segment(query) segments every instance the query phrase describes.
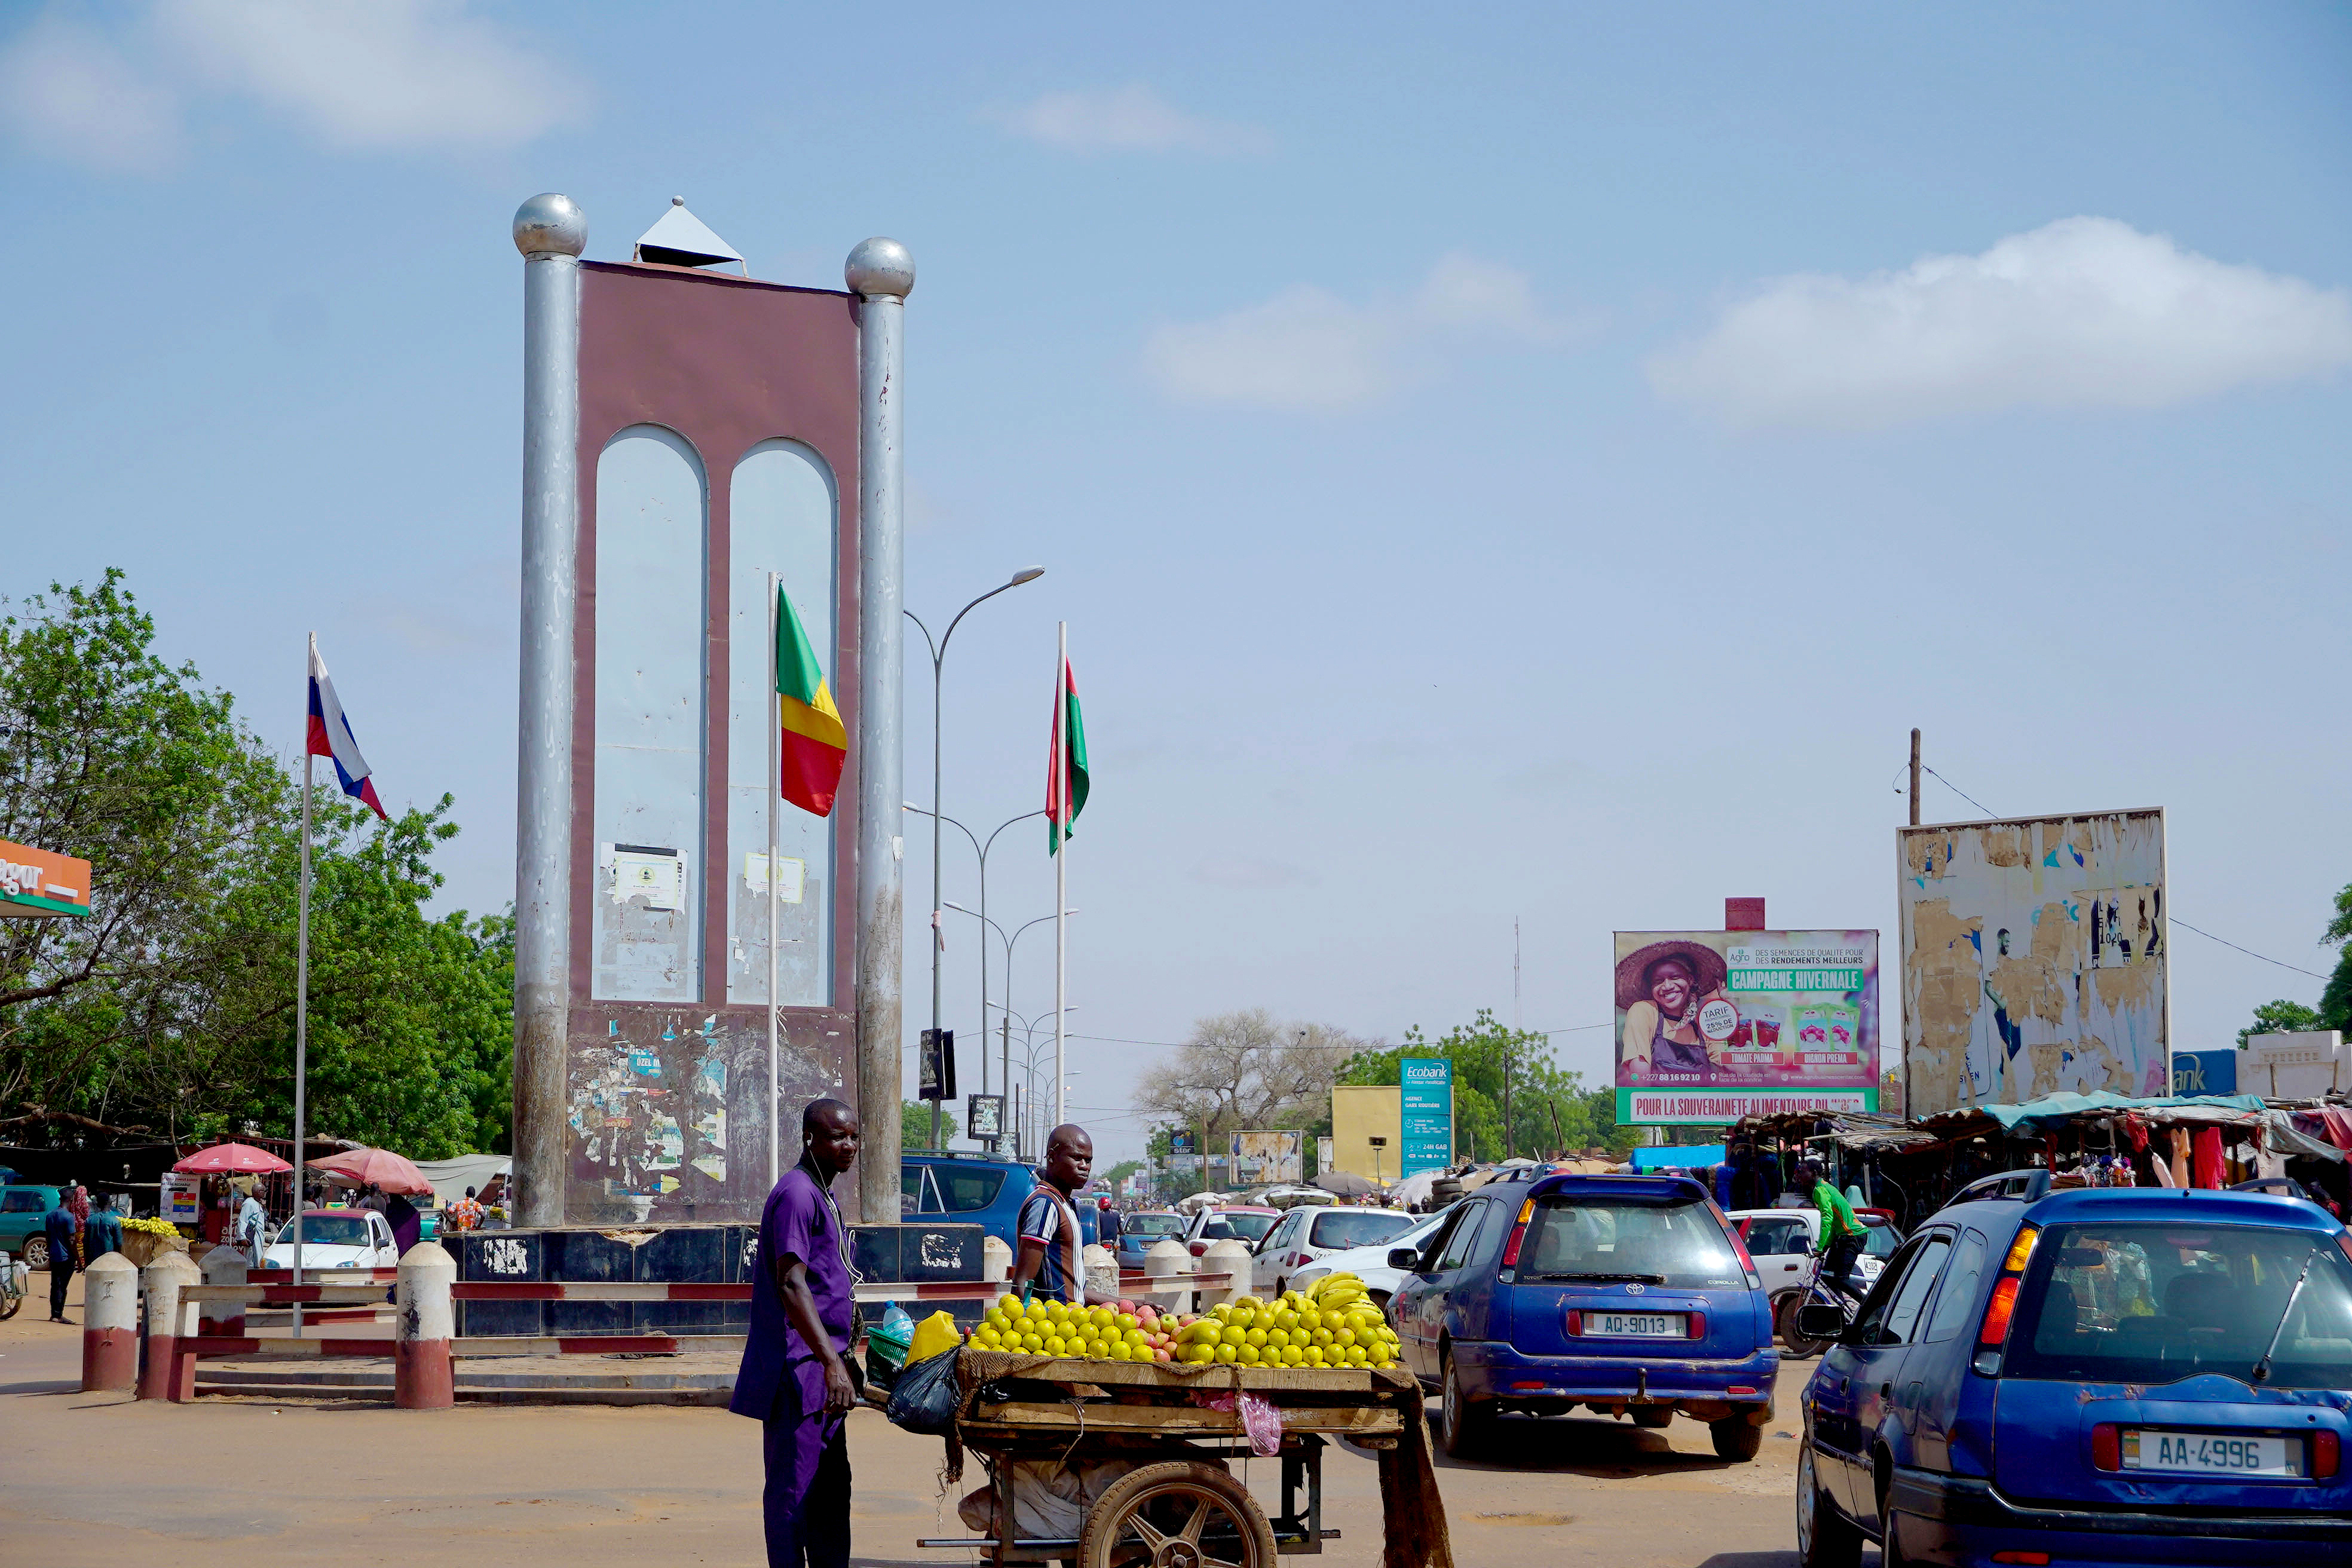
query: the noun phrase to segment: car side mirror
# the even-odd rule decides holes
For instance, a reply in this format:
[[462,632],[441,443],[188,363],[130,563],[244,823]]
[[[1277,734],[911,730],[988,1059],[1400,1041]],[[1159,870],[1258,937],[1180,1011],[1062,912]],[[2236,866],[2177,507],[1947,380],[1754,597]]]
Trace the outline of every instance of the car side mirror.
[[1420,1249],[1410,1247],[1391,1248],[1387,1254],[1387,1264],[1390,1268],[1410,1272],[1418,1270]]
[[1797,1315],[1798,1331],[1808,1339],[1832,1342],[1842,1342],[1849,1326],[1843,1312],[1837,1306],[1818,1302],[1809,1302],[1800,1305]]

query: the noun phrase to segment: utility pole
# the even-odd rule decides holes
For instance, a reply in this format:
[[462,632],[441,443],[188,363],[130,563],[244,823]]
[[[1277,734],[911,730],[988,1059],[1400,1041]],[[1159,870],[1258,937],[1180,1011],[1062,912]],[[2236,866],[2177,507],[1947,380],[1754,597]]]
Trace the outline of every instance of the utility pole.
[[1921,784],[1921,731],[1916,727],[1911,730],[1909,766],[1909,824],[1914,826],[1920,826]]
[[1515,1141],[1512,1116],[1511,1068],[1520,1025],[1520,920],[1514,917],[1514,1007],[1511,1036],[1506,1041],[1503,1055],[1502,1089],[1505,1156],[1508,1160],[1515,1152]]

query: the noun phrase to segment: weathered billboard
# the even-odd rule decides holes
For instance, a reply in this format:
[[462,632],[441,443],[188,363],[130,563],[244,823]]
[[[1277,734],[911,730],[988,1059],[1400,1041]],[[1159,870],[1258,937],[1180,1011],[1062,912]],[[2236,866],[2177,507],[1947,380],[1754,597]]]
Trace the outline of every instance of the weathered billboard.
[[1898,829],[1904,1058],[1913,1118],[1979,1104],[2021,1102],[2060,1090],[2160,1096],[2169,1089],[2168,942],[2164,884],[2164,821],[2159,808]]
[[1303,1180],[1303,1134],[1297,1131],[1243,1131],[1231,1134],[1231,1169],[1236,1184],[1254,1185],[1283,1183],[1297,1184]]
[[1621,1124],[1718,1124],[1785,1110],[1862,1111],[1876,1110],[1880,1087],[1876,931],[1616,932],[1617,1119]]

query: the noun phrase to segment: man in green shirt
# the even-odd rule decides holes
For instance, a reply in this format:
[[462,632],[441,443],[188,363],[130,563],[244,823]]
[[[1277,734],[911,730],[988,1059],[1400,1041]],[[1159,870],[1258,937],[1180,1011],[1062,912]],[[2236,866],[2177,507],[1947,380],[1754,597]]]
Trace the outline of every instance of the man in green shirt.
[[1853,1266],[1861,1252],[1865,1231],[1847,1199],[1828,1181],[1821,1161],[1807,1159],[1800,1169],[1810,1182],[1811,1196],[1821,1215],[1819,1278],[1859,1300],[1864,1292],[1853,1275]]

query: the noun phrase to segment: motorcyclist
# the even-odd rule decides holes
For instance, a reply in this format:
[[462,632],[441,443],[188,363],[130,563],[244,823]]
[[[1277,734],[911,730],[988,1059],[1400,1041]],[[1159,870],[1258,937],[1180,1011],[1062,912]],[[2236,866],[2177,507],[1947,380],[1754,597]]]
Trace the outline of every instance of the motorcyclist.
[[1859,1300],[1865,1292],[1853,1271],[1862,1250],[1865,1230],[1847,1199],[1828,1181],[1822,1163],[1817,1159],[1805,1159],[1800,1169],[1821,1216],[1818,1278]]

